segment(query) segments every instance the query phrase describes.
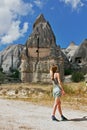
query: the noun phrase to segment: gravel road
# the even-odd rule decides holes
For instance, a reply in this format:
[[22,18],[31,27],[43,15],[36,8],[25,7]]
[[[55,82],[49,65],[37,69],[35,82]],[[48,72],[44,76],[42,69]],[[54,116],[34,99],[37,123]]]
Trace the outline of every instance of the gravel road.
[[[51,114],[52,108],[50,107],[41,106],[32,104],[28,102],[21,101],[9,100],[4,99],[0,99],[0,130],[87,130],[87,112],[83,111],[67,109],[63,109],[63,112],[65,116],[70,120],[68,121],[62,121],[56,122],[51,120]],[[56,116],[60,119],[60,116],[57,114]]]

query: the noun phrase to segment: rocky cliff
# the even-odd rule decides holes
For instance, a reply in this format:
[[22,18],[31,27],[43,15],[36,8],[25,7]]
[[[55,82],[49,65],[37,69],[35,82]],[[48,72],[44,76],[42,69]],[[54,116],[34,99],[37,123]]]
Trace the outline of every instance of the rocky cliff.
[[4,72],[9,73],[10,71],[10,69],[15,69],[19,68],[21,61],[21,53],[24,47],[24,45],[18,44],[16,45],[11,45],[7,47],[7,48],[0,52],[0,65],[3,69]]

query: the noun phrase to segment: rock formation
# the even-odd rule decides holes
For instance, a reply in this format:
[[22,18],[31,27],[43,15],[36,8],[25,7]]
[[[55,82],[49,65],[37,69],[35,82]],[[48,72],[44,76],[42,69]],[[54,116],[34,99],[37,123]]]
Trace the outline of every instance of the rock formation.
[[81,72],[87,73],[87,39],[85,39],[80,45],[76,51],[75,52],[72,58],[72,63],[78,65],[78,69],[79,68],[83,71]]
[[61,75],[61,79],[63,79],[64,69],[64,63],[62,54],[61,50],[59,46],[57,46],[56,41],[54,34],[50,25],[45,19],[43,15],[42,14],[38,16],[34,24],[33,25],[33,30],[32,34],[31,34],[26,42],[26,47],[23,51],[22,56],[21,62],[22,60],[21,67],[21,80],[25,82],[46,82],[44,83],[50,82],[50,78],[49,74],[50,66],[53,64],[55,64],[59,66]]
[[20,66],[21,60],[21,51],[23,50],[24,46],[19,44],[20,45],[13,45],[9,46],[4,50],[0,52],[0,66],[4,69],[2,70],[6,73],[9,73],[10,71],[10,69],[16,69]]
[[56,39],[51,27],[48,21],[47,22],[42,14],[40,15],[39,15],[33,25],[33,30],[31,34],[28,38],[25,45],[15,44],[17,45],[11,45],[9,46],[4,50],[0,52],[0,68],[3,68],[3,70],[5,73],[9,73],[10,71],[10,69],[19,69],[21,73],[21,80],[24,82],[44,82],[46,83],[52,81],[50,80],[49,71],[50,67],[52,64],[56,64],[59,67],[62,81],[64,78],[64,70],[73,68],[74,69],[80,69],[82,72],[87,73],[87,39],[86,39],[78,46],[73,42],[71,42],[69,46],[67,48],[63,49],[59,48],[61,47],[56,44]]
[[73,62],[75,62],[83,64],[86,62],[87,62],[87,39],[85,39],[82,43],[81,45],[80,43],[80,45],[77,50],[76,50],[74,55],[73,56]]
[[72,68],[78,71],[78,70],[83,72],[86,73],[87,73],[87,39],[86,39],[78,46],[73,42],[71,42],[69,46],[65,49],[62,49],[62,51],[66,56],[68,58],[70,65],[71,63],[71,68]]
[[74,42],[71,42],[67,48],[66,49],[62,49],[63,53],[65,54],[69,61],[70,62],[72,62],[72,58],[74,55],[74,54],[78,47]]

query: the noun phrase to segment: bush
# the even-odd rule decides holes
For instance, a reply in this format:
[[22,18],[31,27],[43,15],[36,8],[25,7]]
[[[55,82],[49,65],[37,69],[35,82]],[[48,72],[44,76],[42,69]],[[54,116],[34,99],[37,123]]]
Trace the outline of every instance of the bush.
[[73,72],[73,70],[71,69],[65,69],[64,71],[64,75],[71,75]]
[[5,78],[5,74],[1,72],[0,73],[0,83],[3,83]]
[[11,72],[12,72],[11,77],[14,78],[19,78],[19,74],[20,74],[18,70],[16,69],[12,69]]
[[84,74],[81,72],[73,72],[72,75],[71,79],[73,80],[71,81],[78,82],[85,80],[84,79]]
[[3,72],[3,69],[0,65],[0,72]]

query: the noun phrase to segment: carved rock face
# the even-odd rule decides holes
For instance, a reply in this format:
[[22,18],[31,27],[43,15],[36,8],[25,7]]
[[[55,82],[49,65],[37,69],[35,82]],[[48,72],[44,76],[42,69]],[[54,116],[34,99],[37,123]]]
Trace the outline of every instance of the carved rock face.
[[[60,69],[62,77],[63,77],[63,62],[60,62],[64,60],[59,60],[64,58],[62,57],[60,47],[56,45],[56,42],[54,34],[50,25],[45,19],[43,15],[40,15],[36,20],[33,26],[33,31],[29,38],[28,39],[26,43],[26,51],[27,59],[29,66],[28,71],[23,72],[22,74],[23,79],[26,79],[23,77],[29,77],[28,82],[50,82],[50,77],[49,73],[50,67],[52,64],[56,64],[61,66],[61,69]],[[26,66],[27,65],[23,65],[24,64],[27,62],[22,62],[22,65],[22,66]],[[23,74],[24,73],[24,76]]]

